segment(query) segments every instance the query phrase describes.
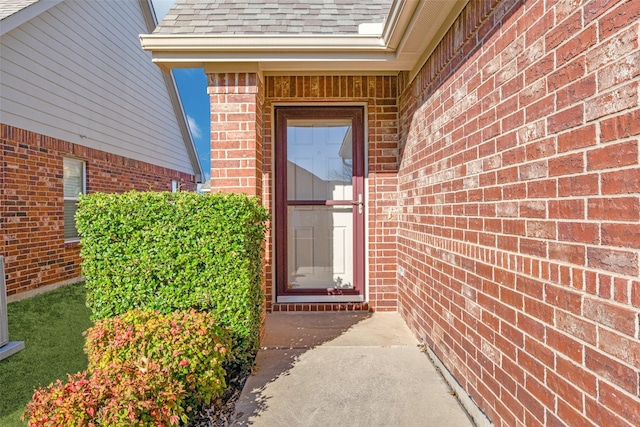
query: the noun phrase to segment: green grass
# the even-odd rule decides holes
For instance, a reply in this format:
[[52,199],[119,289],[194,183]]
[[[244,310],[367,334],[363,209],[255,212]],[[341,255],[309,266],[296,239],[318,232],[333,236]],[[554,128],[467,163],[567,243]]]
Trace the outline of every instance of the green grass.
[[91,326],[90,311],[85,305],[86,293],[83,283],[63,287],[53,291],[24,300],[8,304],[9,338],[13,341],[25,341],[25,349],[0,362],[0,427],[22,427],[27,424],[20,421],[20,417],[31,397],[35,388],[48,385],[58,379],[66,380],[68,374],[87,369],[87,358],[83,351],[84,339],[82,333]]

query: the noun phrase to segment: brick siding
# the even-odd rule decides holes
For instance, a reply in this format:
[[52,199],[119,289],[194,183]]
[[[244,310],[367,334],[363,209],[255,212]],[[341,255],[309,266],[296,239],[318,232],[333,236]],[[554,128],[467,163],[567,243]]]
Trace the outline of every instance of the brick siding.
[[340,103],[366,103],[368,131],[367,186],[368,244],[367,251],[369,271],[368,286],[368,304],[274,304],[273,263],[273,238],[270,232],[267,242],[267,307],[276,311],[325,311],[360,310],[397,311],[396,263],[395,259],[397,221],[393,214],[397,203],[396,199],[398,158],[398,137],[397,120],[398,116],[396,76],[267,76],[265,80],[264,137],[264,191],[263,195],[265,206],[273,206],[273,134],[273,119],[274,103],[312,103],[319,106]]
[[211,192],[245,193],[254,196],[262,197],[262,121],[263,85],[256,73],[217,73],[208,75],[208,92],[210,96],[211,118]]
[[2,231],[0,251],[5,257],[8,296],[75,279],[80,276],[79,244],[64,242],[63,157],[71,157],[86,161],[86,192],[121,192],[135,189],[141,191],[171,191],[172,180],[180,181],[182,190],[195,190],[195,176],[67,142],[6,125],[0,123],[0,148],[2,152],[2,161],[0,203],[0,227]]
[[398,261],[406,273],[399,277],[399,309],[406,321],[435,352],[477,404],[497,426],[634,426],[640,425],[639,375],[640,371],[639,309],[640,305],[640,180],[639,151],[640,1],[470,1],[428,61],[411,82],[409,73],[400,73],[400,137]]

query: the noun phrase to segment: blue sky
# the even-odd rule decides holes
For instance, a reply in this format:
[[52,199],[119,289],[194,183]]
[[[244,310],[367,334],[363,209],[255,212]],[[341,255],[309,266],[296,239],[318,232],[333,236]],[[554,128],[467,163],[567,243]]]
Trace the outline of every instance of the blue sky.
[[[209,108],[209,97],[207,93],[207,79],[202,69],[174,69],[173,74],[175,78],[179,93],[195,145],[197,149],[199,159],[203,169],[204,179],[210,178],[210,131]],[[159,22],[164,17],[169,9],[175,2],[175,0],[151,0]]]

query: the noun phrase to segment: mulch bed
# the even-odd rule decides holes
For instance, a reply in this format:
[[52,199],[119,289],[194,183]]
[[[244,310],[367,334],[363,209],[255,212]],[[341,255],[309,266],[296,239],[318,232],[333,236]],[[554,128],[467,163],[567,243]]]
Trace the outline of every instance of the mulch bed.
[[227,379],[227,386],[222,396],[214,401],[210,407],[203,408],[196,413],[193,418],[185,427],[224,427],[234,425],[234,419],[235,405],[241,393],[243,387],[251,371],[246,369],[245,371],[231,372]]

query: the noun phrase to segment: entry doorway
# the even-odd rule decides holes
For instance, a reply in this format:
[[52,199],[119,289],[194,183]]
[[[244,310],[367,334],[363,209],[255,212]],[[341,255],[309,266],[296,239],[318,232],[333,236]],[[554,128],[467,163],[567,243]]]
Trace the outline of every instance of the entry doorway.
[[363,107],[276,107],[275,112],[276,125],[275,168],[276,245],[275,249],[277,302],[364,301],[365,263],[365,201],[364,180],[365,164]]

